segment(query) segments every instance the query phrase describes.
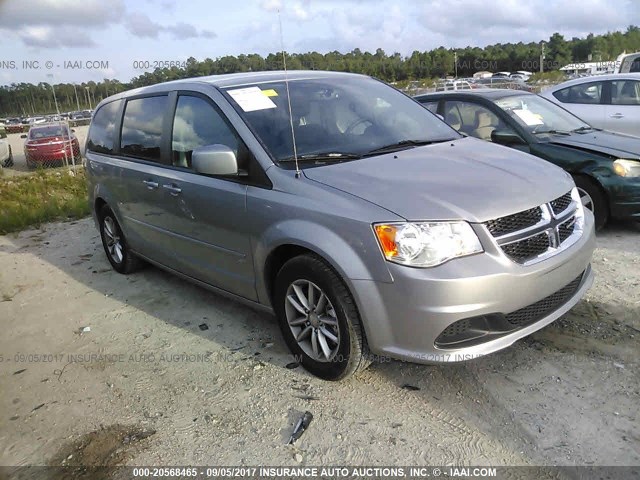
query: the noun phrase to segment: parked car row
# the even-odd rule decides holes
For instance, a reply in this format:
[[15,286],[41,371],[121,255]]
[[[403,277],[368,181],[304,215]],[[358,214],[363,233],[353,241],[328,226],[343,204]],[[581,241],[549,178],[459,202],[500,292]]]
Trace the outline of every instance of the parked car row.
[[93,114],[93,110],[84,110],[78,111],[58,114],[26,117],[12,117],[4,119],[0,119],[0,125],[4,125],[7,133],[20,133],[27,132],[32,125],[38,125],[53,122],[68,121],[72,124],[83,124],[83,122],[89,122]]
[[[379,81],[361,75],[314,71],[294,72],[254,72],[174,81],[117,94],[99,103],[89,129],[86,154],[89,200],[107,258],[116,271],[128,275],[146,261],[212,290],[275,314],[290,352],[310,373],[336,381],[363,369],[375,358],[390,357],[420,363],[456,362],[497,351],[554,321],[577,303],[594,282],[590,261],[595,246],[594,217],[584,204],[571,176],[560,168],[529,153],[526,142],[546,138],[555,149],[567,146],[550,142],[555,133],[531,131],[541,123],[546,129],[587,127],[564,110],[558,119],[536,104],[555,106],[539,97],[515,91],[489,98],[504,126],[494,135],[493,117],[468,105],[456,105],[457,118],[449,125],[409,97]],[[493,137],[515,145],[516,135],[524,140],[513,150],[476,139]],[[436,94],[461,95],[460,102],[470,103],[474,90]],[[433,109],[444,116],[447,101],[441,96]],[[621,163],[619,168],[635,172],[633,163]],[[505,130],[509,120],[515,120],[514,132]]]

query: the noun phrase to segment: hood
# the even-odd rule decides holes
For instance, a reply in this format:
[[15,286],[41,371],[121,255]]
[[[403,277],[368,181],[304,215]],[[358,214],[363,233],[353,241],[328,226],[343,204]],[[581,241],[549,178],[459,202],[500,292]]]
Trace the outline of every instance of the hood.
[[568,192],[574,185],[570,176],[561,169],[545,161],[519,151],[472,138],[464,138],[349,162],[305,169],[304,174],[310,179],[362,198],[386,209],[408,220],[450,220],[461,219],[473,222],[482,222],[528,209],[552,200]]
[[606,154],[614,157],[621,158],[640,159],[640,138],[620,133],[605,131],[594,131],[596,132],[578,133],[573,133],[567,136],[559,135],[554,135],[549,141],[549,143],[577,148]]

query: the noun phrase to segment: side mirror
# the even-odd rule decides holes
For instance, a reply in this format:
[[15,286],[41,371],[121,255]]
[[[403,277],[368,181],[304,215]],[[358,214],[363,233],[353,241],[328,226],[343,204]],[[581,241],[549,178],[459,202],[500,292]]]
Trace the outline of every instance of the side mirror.
[[192,153],[192,167],[196,172],[208,175],[238,175],[238,167],[235,153],[228,146],[217,144],[195,148]]
[[513,131],[509,130],[494,130],[491,134],[491,139],[493,143],[504,145],[521,145],[525,143],[523,139],[519,135]]
[[20,137],[20,138],[25,139],[27,138],[27,135],[26,134],[22,134]]

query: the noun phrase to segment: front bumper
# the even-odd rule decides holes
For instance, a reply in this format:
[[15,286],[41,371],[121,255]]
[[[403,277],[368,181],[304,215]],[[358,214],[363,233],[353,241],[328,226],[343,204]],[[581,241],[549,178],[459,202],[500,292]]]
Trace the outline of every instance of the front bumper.
[[[373,354],[419,363],[434,363],[462,361],[488,354],[507,347],[519,339],[549,324],[570,310],[583,296],[593,283],[593,274],[590,263],[595,244],[593,217],[589,212],[585,217],[584,233],[575,244],[551,257],[536,264],[525,266],[513,262],[498,248],[486,248],[485,253],[454,260],[435,268],[428,269],[412,268],[389,263],[389,269],[394,279],[393,283],[352,280],[352,285],[364,324],[369,346]],[[471,323],[488,325],[486,334],[478,336],[472,340],[442,345],[442,333],[455,323],[471,318]],[[528,321],[509,329],[503,320],[507,317],[518,317],[520,311],[530,312],[549,298],[558,299],[558,292],[566,292],[559,302],[551,303],[552,309],[542,309]],[[477,322],[478,318],[490,319]]]

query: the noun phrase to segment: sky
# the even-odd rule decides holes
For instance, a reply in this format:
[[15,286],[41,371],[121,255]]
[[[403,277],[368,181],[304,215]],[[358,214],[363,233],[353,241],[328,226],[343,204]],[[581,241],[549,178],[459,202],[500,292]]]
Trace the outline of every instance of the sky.
[[108,78],[126,82],[165,61],[182,62],[191,56],[199,60],[230,55],[257,53],[261,55],[281,51],[280,21],[285,50],[291,53],[339,51],[345,53],[356,48],[372,52],[381,47],[388,54],[398,52],[404,55],[439,47],[459,48],[499,43],[540,41],[559,31],[567,39],[625,29],[630,24],[640,25],[640,0],[501,0],[497,2],[482,0],[242,0],[234,2],[225,0],[0,0],[0,84],[46,82],[50,83],[98,81]]

